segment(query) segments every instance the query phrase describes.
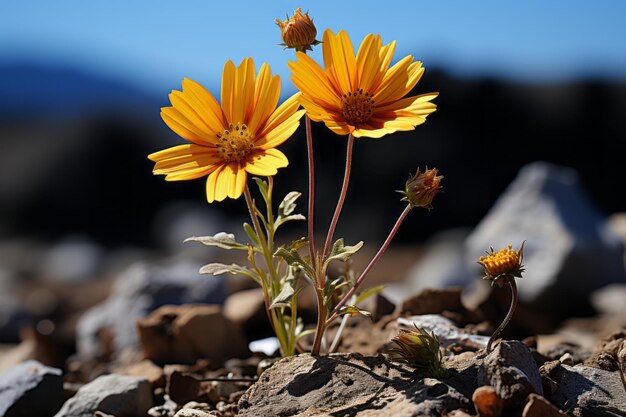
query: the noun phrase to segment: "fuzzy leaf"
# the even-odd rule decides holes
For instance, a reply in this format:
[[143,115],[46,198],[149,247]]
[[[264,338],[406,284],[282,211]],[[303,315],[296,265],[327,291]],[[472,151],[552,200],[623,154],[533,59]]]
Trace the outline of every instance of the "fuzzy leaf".
[[349,305],[342,307],[338,313],[339,316],[348,314],[351,316],[362,315],[371,318],[371,313],[365,310],[364,310],[352,305]]
[[254,179],[265,202],[266,201],[267,203],[268,198],[269,190],[267,182],[260,178],[256,177],[252,178]]
[[244,231],[245,231],[252,242],[252,243],[258,247],[260,247],[260,241],[258,236],[253,228],[250,224],[246,223],[243,224]]
[[247,245],[242,244],[236,241],[234,236],[235,235],[223,232],[219,232],[213,236],[193,237],[186,238],[184,242],[192,241],[196,241],[208,246],[214,246],[229,250],[232,249],[247,250]]
[[312,267],[308,261],[303,258],[298,252],[297,249],[288,249],[284,247],[280,247],[275,253],[274,256],[281,257],[286,261],[288,265],[297,267],[302,268],[309,277],[314,277]]
[[374,294],[378,293],[384,289],[384,285],[379,285],[381,286],[372,287],[368,288],[359,294],[358,296],[355,304],[357,305],[364,301],[371,296],[376,295]]
[[296,201],[301,195],[301,193],[293,191],[288,193],[280,204],[278,210],[278,214],[279,218],[284,218],[290,215],[295,210],[296,206]]
[[202,274],[207,274],[218,275],[226,273],[236,274],[240,274],[249,275],[251,271],[246,268],[236,264],[230,264],[230,265],[219,263],[211,263],[202,267],[199,272]]
[[363,246],[363,240],[355,245],[351,246],[344,246],[344,241],[342,237],[336,241],[333,245],[326,262],[328,263],[332,260],[339,260],[344,262],[346,261]]
[[277,297],[275,298],[270,306],[270,308],[284,307],[288,307],[290,303],[296,292],[288,279],[283,285],[281,290]]

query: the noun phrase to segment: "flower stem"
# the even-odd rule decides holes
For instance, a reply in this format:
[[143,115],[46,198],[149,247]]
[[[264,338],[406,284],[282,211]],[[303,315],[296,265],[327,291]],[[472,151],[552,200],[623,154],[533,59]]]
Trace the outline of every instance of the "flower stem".
[[343,182],[341,192],[328,232],[324,247],[323,254],[324,258],[327,255],[330,249],[336,226],[346,197],[350,176],[351,169],[353,148],[354,141],[354,137],[351,133],[348,138],[346,157],[346,163]]
[[308,161],[309,180],[308,185],[308,214],[307,218],[308,222],[308,230],[309,246],[311,261],[313,265],[313,268],[315,268],[316,259],[315,252],[314,225],[314,213],[315,191],[315,176],[312,133],[311,120],[307,114],[305,120],[306,130]]
[[518,296],[516,284],[515,279],[512,277],[506,279],[509,285],[511,290],[511,302],[510,307],[507,314],[505,318],[498,328],[494,332],[490,338],[488,342],[487,349],[487,353],[491,353],[491,347],[494,341],[508,324],[510,321],[514,313],[518,303]]
[[325,330],[326,326],[326,316],[327,314],[326,305],[324,304],[323,289],[316,289],[317,303],[317,309],[318,313],[317,324],[313,346],[311,350],[311,355],[319,355],[321,344]]
[[327,320],[326,325],[330,324],[337,316],[339,311],[356,291],[361,284],[388,247],[400,227],[402,223],[413,207],[412,205],[408,204],[407,205],[397,220],[391,231],[379,250],[357,279],[354,285],[346,294],[335,307],[329,319]]

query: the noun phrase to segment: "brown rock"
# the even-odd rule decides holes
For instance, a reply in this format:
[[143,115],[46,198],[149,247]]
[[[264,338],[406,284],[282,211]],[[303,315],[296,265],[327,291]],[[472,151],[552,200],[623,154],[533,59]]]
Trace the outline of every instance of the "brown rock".
[[480,321],[477,314],[467,309],[461,302],[461,288],[448,288],[446,289],[426,289],[417,294],[405,299],[400,306],[399,311],[400,314],[416,315],[435,314],[440,314],[460,324],[473,323]]
[[206,358],[215,366],[220,365],[225,360],[232,357],[246,357],[249,353],[245,339],[239,330],[231,321],[224,317],[219,306],[213,305],[195,305],[174,306],[168,305],[160,308],[144,319],[137,321],[137,325],[140,342],[146,357],[157,363],[193,363],[198,358]]
[[493,387],[489,386],[481,386],[476,389],[472,395],[472,399],[479,416],[484,417],[498,417],[501,415],[503,407],[503,401]]
[[536,394],[530,394],[528,403],[525,406],[523,412],[522,417],[567,417],[567,414],[564,413],[541,396]]
[[265,336],[272,332],[265,311],[265,306],[262,288],[255,288],[237,292],[232,294],[227,298],[223,308],[223,314],[236,325],[252,340],[261,336]]
[[114,373],[130,376],[143,377],[150,383],[153,389],[159,387],[164,387],[166,381],[163,369],[155,364],[150,360],[147,359],[140,362],[121,367],[115,370]]

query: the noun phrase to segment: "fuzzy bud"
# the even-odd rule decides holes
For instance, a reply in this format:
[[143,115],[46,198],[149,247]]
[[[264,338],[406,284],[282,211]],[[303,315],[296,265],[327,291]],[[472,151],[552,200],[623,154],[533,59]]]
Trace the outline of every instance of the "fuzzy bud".
[[405,190],[399,192],[404,195],[403,201],[407,201],[414,207],[421,207],[429,210],[432,209],[432,202],[435,196],[439,193],[442,188],[440,184],[444,176],[437,176],[438,170],[435,168],[431,169],[427,169],[422,173],[418,167],[416,175],[410,175],[406,183]]

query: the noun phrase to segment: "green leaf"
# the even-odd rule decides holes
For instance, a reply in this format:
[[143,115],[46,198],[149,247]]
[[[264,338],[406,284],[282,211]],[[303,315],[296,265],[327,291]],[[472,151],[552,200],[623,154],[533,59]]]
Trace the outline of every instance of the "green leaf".
[[288,249],[284,247],[280,247],[275,253],[274,256],[280,257],[286,261],[288,265],[297,267],[302,268],[311,279],[314,275],[312,267],[308,261],[303,258],[298,252],[297,249]]
[[242,244],[236,241],[234,234],[224,233],[226,232],[221,232],[214,235],[215,236],[191,237],[187,238],[184,242],[192,241],[196,241],[208,246],[214,246],[229,250],[232,249],[247,250],[247,245]]
[[384,285],[381,285],[377,286],[368,288],[359,294],[358,296],[355,304],[357,305],[364,301],[371,296],[376,294],[377,293],[378,293],[384,289]]
[[333,245],[326,262],[327,265],[331,260],[339,260],[344,262],[346,261],[363,246],[363,240],[355,245],[351,246],[344,246],[344,241],[342,237],[336,241]]
[[311,335],[315,333],[315,329],[310,329],[302,331],[298,333],[297,332],[296,341],[297,341],[306,336]]
[[259,237],[258,236],[253,228],[250,224],[246,223],[243,224],[244,231],[245,231],[252,242],[252,243],[258,247],[260,247],[261,246]]
[[296,292],[288,279],[283,285],[281,290],[277,297],[271,302],[270,308],[284,307],[288,307],[290,302],[296,293]]
[[357,315],[362,315],[371,318],[371,313],[365,310],[364,310],[352,305],[349,305],[342,307],[338,313],[339,316],[348,314],[353,317]]
[[296,200],[301,196],[300,192],[293,191],[288,193],[280,204],[278,210],[278,214],[279,218],[284,218],[292,214],[296,207]]

